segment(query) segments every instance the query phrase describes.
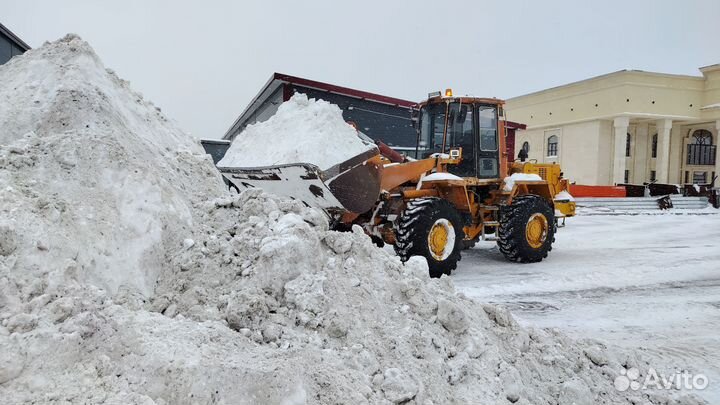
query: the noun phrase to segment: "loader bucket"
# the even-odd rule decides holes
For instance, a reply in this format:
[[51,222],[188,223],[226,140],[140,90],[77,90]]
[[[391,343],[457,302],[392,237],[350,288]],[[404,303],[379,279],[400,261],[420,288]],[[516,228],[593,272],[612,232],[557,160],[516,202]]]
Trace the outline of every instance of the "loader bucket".
[[318,208],[333,216],[341,215],[347,212],[361,214],[372,208],[377,201],[380,193],[380,180],[382,165],[372,159],[378,155],[377,150],[371,150],[334,166],[324,171],[312,164],[306,163],[287,164],[263,167],[250,167],[244,168],[218,167],[231,191],[239,192],[251,188],[260,188],[269,193],[301,201],[308,206]]

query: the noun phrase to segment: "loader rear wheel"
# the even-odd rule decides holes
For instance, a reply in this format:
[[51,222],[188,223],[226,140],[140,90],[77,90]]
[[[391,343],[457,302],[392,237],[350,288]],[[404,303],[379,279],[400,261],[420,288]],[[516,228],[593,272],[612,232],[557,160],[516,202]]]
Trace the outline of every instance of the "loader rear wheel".
[[497,242],[499,249],[508,260],[525,263],[538,262],[547,257],[554,241],[555,227],[554,211],[548,202],[542,197],[535,195],[524,195],[514,198],[511,205],[503,207],[500,212],[500,225]]
[[449,275],[457,266],[463,246],[464,234],[462,220],[458,212],[448,201],[437,198],[425,198],[421,199],[410,200],[396,223],[396,239],[395,250],[402,261],[406,261],[412,256],[423,256],[428,261],[430,277],[439,277],[445,274]]

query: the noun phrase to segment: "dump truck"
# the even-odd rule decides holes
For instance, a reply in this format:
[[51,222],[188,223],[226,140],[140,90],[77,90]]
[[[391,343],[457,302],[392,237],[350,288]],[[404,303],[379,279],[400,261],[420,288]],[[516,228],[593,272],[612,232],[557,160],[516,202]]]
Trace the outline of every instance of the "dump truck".
[[551,250],[556,231],[575,211],[575,205],[567,192],[568,184],[558,164],[540,164],[535,161],[515,161],[505,152],[504,101],[496,98],[456,97],[449,91],[433,94],[417,106],[414,120],[417,126],[416,159],[400,156],[382,143],[375,148],[324,170],[308,162],[261,167],[218,167],[229,190],[238,193],[247,188],[261,188],[270,193],[295,199],[326,213],[334,230],[349,230],[357,224],[379,245],[391,244],[403,262],[416,255],[426,257],[431,277],[439,277],[455,269],[463,251],[481,240],[494,240],[505,257],[511,261],[525,263],[542,261]]

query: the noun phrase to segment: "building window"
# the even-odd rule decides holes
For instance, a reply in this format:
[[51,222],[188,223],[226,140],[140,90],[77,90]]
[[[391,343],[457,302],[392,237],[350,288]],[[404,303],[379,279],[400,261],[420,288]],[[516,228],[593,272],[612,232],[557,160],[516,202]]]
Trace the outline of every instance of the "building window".
[[522,145],[522,148],[521,148],[527,155],[529,152],[529,142],[525,141]]
[[558,149],[558,137],[554,135],[553,135],[548,138],[547,143],[547,157],[557,157]]
[[691,143],[687,145],[687,165],[714,165],[716,160],[716,147],[713,143],[712,135],[709,130],[701,129],[694,132],[691,138]]
[[653,158],[657,158],[657,152],[658,138],[658,134],[654,134],[652,137],[651,156]]
[[626,157],[630,157],[631,155],[631,142],[632,138],[630,133],[627,133],[626,136],[626,148],[625,155]]
[[696,130],[693,134],[693,144],[702,145],[712,145],[713,141],[711,132],[707,130],[702,129]]
[[653,170],[651,171],[650,172],[650,182],[655,182],[656,180],[656,172],[657,171]]
[[693,184],[706,184],[707,182],[707,173],[705,172],[693,172]]
[[625,170],[624,173],[624,183],[627,184],[629,183],[630,172],[629,170]]

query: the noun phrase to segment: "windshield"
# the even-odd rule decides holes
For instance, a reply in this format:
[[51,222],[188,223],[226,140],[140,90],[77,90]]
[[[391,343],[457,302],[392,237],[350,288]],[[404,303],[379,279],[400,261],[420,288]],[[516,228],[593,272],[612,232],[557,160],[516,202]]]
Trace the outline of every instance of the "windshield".
[[[434,104],[423,107],[421,114],[419,153],[420,157],[426,157],[434,153],[448,153],[451,148],[463,148],[463,161],[459,164],[448,169],[451,173],[465,177],[475,176],[474,157],[474,112],[472,104],[464,104],[460,102]],[[443,138],[446,121],[447,123],[447,135],[443,146]]]

